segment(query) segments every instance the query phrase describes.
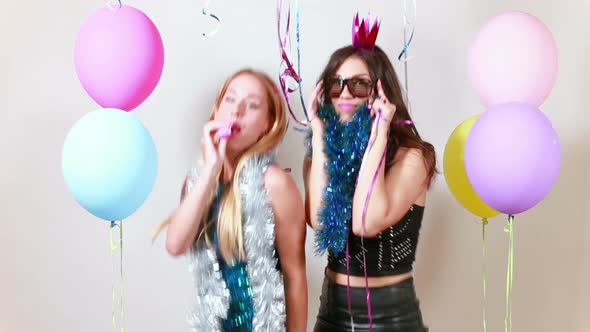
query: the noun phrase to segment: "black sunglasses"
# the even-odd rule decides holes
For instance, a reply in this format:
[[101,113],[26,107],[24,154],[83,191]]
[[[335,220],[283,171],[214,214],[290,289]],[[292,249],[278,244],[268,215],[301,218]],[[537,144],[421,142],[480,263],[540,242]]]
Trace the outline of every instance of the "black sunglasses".
[[327,89],[328,93],[331,98],[336,98],[340,96],[345,86],[348,87],[349,92],[355,97],[360,98],[366,98],[370,96],[372,92],[373,88],[373,83],[368,79],[354,77],[349,79],[341,78],[333,78],[328,81]]

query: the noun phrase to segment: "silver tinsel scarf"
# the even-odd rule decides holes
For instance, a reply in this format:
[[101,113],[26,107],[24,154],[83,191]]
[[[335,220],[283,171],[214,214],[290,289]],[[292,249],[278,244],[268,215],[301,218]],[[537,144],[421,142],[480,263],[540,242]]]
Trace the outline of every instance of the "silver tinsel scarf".
[[[286,330],[285,325],[286,320],[284,290],[282,274],[276,269],[277,263],[275,252],[275,232],[274,215],[264,183],[264,175],[267,168],[274,160],[274,152],[266,155],[252,157],[247,163],[240,174],[240,185],[243,221],[244,247],[247,258],[247,269],[253,293],[252,297],[254,308],[253,328],[255,332],[278,332]],[[193,280],[196,292],[196,300],[187,318],[193,332],[212,331],[221,331],[220,321],[227,318],[230,296],[222,275],[215,250],[207,247],[203,238],[193,246],[189,256],[190,261],[189,268],[193,276]],[[186,189],[189,193],[198,180],[198,168],[192,168],[187,175],[187,183]]]

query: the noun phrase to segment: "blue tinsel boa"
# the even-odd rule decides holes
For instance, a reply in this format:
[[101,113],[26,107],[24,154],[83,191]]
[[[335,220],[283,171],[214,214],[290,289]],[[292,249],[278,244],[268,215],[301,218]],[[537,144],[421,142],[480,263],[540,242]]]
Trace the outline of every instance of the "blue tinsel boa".
[[345,249],[350,229],[350,224],[352,216],[352,202],[360,167],[369,139],[373,119],[370,115],[370,110],[364,106],[359,107],[349,122],[341,123],[339,117],[330,103],[319,108],[318,115],[324,122],[324,150],[327,160],[325,167],[327,178],[327,184],[323,194],[323,204],[319,212],[319,229],[316,233],[316,251],[321,254],[327,249],[336,254],[342,253]]

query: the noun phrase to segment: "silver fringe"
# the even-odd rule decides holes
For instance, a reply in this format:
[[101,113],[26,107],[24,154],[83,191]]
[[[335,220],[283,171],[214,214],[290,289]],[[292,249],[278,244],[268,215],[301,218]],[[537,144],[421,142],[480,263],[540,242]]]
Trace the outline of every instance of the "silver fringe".
[[[253,157],[244,167],[240,176],[240,185],[242,208],[244,219],[244,247],[247,258],[247,269],[253,293],[254,315],[253,324],[255,332],[280,332],[286,330],[286,319],[284,290],[282,274],[276,269],[277,263],[275,252],[275,234],[274,215],[264,181],[264,175],[268,166],[274,161],[275,156],[274,152],[266,155]],[[189,268],[193,276],[193,280],[196,291],[196,301],[188,315],[188,322],[193,332],[202,331],[221,331],[220,323],[222,319],[226,319],[229,306],[229,291],[222,276],[215,251],[208,248],[201,239],[191,250]],[[190,192],[199,178],[197,168],[192,168],[187,175],[186,193]]]
[[244,230],[244,245],[248,262],[247,268],[253,293],[254,312],[253,329],[256,332],[268,331],[273,332],[285,331],[285,324],[286,318],[283,279],[281,273],[276,269],[277,263],[275,252],[275,232],[274,215],[264,181],[264,175],[269,164],[274,161],[274,154],[252,158],[242,172],[240,179],[240,187],[242,198],[242,209],[245,217]]
[[[218,263],[217,256],[215,251],[207,247],[205,241],[198,241],[191,249],[189,253],[189,270],[193,277],[194,288],[196,292],[195,296],[196,300],[187,316],[187,320],[192,332],[210,331],[215,332],[221,332],[221,323],[220,319],[226,319],[229,306],[229,301],[230,295]],[[192,190],[199,180],[199,173],[197,168],[193,167],[188,172],[186,178],[186,183],[185,194],[187,194]]]

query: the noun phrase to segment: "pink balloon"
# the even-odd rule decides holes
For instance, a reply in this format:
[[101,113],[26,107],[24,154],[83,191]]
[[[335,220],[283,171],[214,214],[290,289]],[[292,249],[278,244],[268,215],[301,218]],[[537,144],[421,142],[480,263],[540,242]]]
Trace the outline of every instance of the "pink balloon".
[[552,34],[540,20],[528,13],[514,11],[502,13],[489,19],[480,29],[470,47],[468,57],[468,74],[472,85],[482,102],[487,107],[502,103],[516,101],[524,102],[538,107],[543,104],[553,87],[556,80],[558,68],[558,53],[556,44]]
[[103,108],[115,108],[127,111],[134,109],[150,95],[158,83],[161,76],[164,60],[164,52],[161,36],[152,21],[143,12],[133,7],[124,5],[119,9],[110,9],[106,7],[94,12],[86,21],[79,32],[75,43],[74,54],[75,67],[79,80],[89,95]]

